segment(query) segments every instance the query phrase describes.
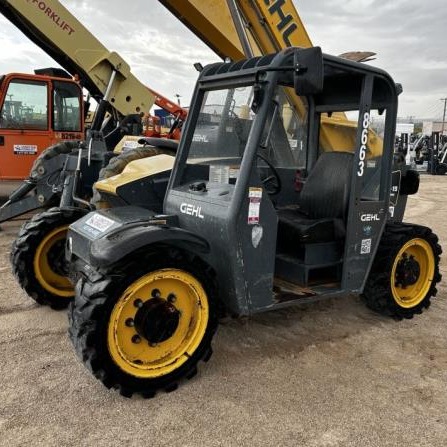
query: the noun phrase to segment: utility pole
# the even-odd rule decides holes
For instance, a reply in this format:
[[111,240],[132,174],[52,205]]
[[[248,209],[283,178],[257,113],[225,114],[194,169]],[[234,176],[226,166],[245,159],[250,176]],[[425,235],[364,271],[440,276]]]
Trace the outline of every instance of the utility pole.
[[441,135],[444,135],[445,122],[446,114],[447,98],[442,98],[439,100],[444,101],[444,108],[443,117],[442,126]]

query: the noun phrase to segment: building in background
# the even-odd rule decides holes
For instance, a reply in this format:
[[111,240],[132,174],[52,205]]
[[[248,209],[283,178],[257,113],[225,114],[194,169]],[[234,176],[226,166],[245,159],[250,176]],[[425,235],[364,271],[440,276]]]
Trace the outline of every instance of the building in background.
[[426,135],[430,135],[434,132],[443,132],[443,135],[447,135],[447,125],[445,122],[439,121],[423,121],[422,126],[422,133]]

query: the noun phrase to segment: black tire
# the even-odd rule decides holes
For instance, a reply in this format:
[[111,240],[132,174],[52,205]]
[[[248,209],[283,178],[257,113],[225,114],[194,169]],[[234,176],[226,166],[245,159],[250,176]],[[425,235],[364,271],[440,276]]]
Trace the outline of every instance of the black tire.
[[[80,279],[76,286],[76,296],[69,308],[69,335],[78,356],[87,368],[108,388],[116,388],[124,397],[131,397],[135,392],[145,397],[153,397],[158,390],[172,391],[176,389],[180,381],[191,378],[197,373],[197,365],[200,360],[208,361],[212,353],[211,343],[218,321],[215,295],[216,291],[211,270],[196,257],[185,255],[165,247],[163,251],[135,254],[102,272],[96,272],[87,279]],[[155,377],[142,377],[124,370],[127,365],[136,366],[126,359],[124,366],[114,359],[111,346],[109,330],[111,326],[116,338],[131,336],[138,329],[122,327],[121,333],[115,328],[119,326],[118,320],[113,318],[114,312],[129,295],[129,289],[141,279],[161,270],[169,272],[175,269],[191,275],[200,283],[205,292],[209,310],[205,330],[195,350],[185,353],[187,360],[177,368]],[[151,348],[147,338],[139,333],[144,351],[141,355],[143,359]],[[154,300],[149,295],[143,306]],[[134,317],[137,322],[138,308],[136,312]],[[177,329],[170,335],[175,336]],[[123,335],[129,329],[129,335]],[[142,360],[138,360],[139,364],[143,364]]]
[[[13,243],[10,255],[10,260],[13,273],[22,289],[38,304],[47,305],[56,310],[66,308],[74,296],[74,286],[69,286],[68,273],[65,264],[64,249],[65,243],[64,228],[85,215],[86,211],[78,208],[59,208],[55,207],[35,215],[21,227],[17,238]],[[54,244],[51,239],[45,242],[45,238],[55,232]],[[52,271],[45,277],[45,272],[49,267]],[[58,277],[67,277],[67,283]],[[44,262],[45,267],[41,267],[40,262]],[[54,272],[57,276],[50,278]],[[40,261],[36,257],[41,256]]]
[[[80,140],[74,140],[70,141],[60,142],[56,144],[45,149],[34,162],[31,169],[30,177],[33,181],[37,181],[43,178],[49,174],[46,170],[46,163],[50,160],[60,155],[67,155],[78,149],[80,144]],[[60,170],[63,166],[63,163],[61,161]]]
[[447,164],[443,163],[439,163],[437,167],[436,168],[436,175],[445,175],[447,172]]
[[[411,318],[430,306],[430,300],[437,295],[436,284],[442,279],[439,270],[439,263],[442,250],[438,242],[438,238],[429,228],[417,225],[400,223],[389,223],[383,235],[370,273],[362,295],[368,307],[383,315],[391,316],[399,320],[403,318]],[[406,248],[407,244],[416,246],[416,253],[422,252],[420,256],[412,254],[411,248]],[[407,297],[401,297],[400,293],[410,295]],[[427,268],[423,267],[425,261]]]
[[[98,177],[98,181],[103,180],[122,173],[126,166],[132,161],[163,154],[174,156],[175,152],[169,149],[150,146],[144,146],[124,151],[115,157],[111,158],[108,164],[103,168],[101,170]],[[91,202],[98,208],[108,207],[107,201],[103,200],[99,191],[93,185],[93,196]]]

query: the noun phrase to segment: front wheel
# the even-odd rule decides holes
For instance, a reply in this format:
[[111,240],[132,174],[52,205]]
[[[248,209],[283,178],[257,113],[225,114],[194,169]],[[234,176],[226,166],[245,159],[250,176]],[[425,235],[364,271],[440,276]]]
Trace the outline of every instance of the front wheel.
[[197,370],[197,363],[201,360],[208,360],[211,354],[211,341],[217,326],[217,316],[212,281],[205,265],[196,259],[172,257],[162,260],[159,252],[157,255],[139,255],[120,263],[101,275],[94,275],[92,280],[81,279],[76,288],[76,297],[69,310],[70,337],[78,355],[87,368],[106,386],[119,389],[121,394],[129,398],[134,392],[150,398],[160,389],[171,391],[176,389],[180,380],[192,378]]
[[69,225],[83,216],[86,211],[78,208],[59,208],[55,207],[33,216],[31,220],[25,223],[20,230],[17,238],[13,243],[10,256],[10,260],[13,273],[19,284],[33,300],[42,305],[47,305],[55,309],[62,309],[67,307],[70,301],[74,296],[74,288],[69,279],[65,256],[65,240]]
[[437,294],[436,284],[442,279],[439,270],[440,257],[442,250],[438,242],[438,238],[429,228],[412,224],[394,223],[388,224],[383,235],[368,279],[364,290],[363,297],[370,308],[382,314],[392,316],[398,319],[411,318],[416,314],[420,314],[424,309],[429,307],[431,298]]

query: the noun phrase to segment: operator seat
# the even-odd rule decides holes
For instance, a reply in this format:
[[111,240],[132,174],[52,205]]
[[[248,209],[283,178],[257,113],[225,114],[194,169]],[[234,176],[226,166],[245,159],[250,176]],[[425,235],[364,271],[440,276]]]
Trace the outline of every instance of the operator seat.
[[278,225],[278,248],[286,251],[295,250],[305,244],[327,242],[343,239],[346,233],[346,220],[349,201],[353,162],[354,157],[352,153],[344,152],[325,152],[320,155],[302,188],[300,196],[299,206],[282,208],[277,210],[279,220]]

